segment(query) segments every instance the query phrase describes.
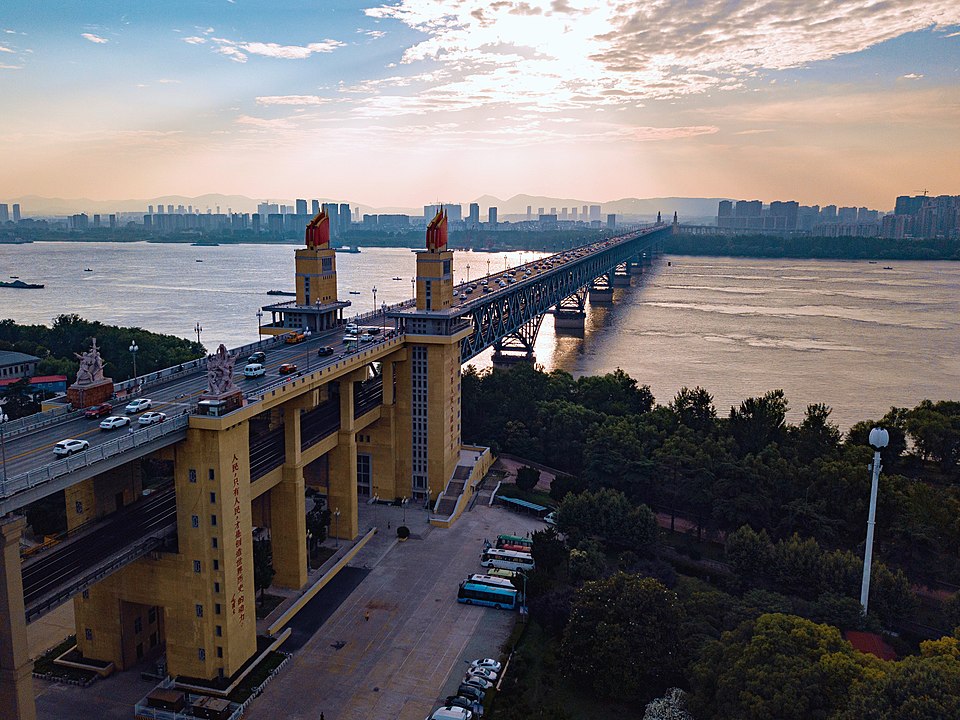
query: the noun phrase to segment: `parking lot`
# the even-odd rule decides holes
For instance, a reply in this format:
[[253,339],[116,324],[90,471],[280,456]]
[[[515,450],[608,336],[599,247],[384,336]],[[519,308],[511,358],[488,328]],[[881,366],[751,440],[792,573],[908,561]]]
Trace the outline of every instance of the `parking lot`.
[[[541,522],[500,509],[478,505],[448,530],[429,528],[422,513],[407,512],[407,522],[416,538],[358,556],[352,564],[367,565],[370,571],[250,708],[248,718],[266,720],[279,717],[316,720],[322,710],[325,720],[423,720],[448,694],[454,694],[470,659],[500,656],[500,648],[511,632],[517,613],[457,603],[458,583],[471,573],[480,572],[479,559],[484,538],[492,540],[500,533],[523,534],[544,527]],[[401,510],[380,507],[379,525],[389,518],[395,529]]]

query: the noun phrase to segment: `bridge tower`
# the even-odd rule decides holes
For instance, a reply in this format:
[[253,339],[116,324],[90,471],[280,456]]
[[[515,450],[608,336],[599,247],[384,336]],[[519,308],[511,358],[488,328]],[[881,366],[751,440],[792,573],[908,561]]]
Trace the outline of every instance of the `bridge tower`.
[[396,486],[395,492],[419,500],[442,491],[450,480],[459,461],[461,446],[460,367],[460,341],[471,333],[471,326],[461,318],[454,304],[453,252],[447,249],[447,214],[441,209],[429,223],[426,234],[426,250],[417,253],[416,308],[399,310],[392,314],[406,334],[407,343],[404,355],[396,359],[391,368],[396,386],[397,478],[411,478],[409,489]]

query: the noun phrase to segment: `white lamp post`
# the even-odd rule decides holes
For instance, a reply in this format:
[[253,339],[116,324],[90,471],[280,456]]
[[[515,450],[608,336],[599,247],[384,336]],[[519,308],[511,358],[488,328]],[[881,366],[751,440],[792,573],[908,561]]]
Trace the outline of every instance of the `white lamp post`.
[[880,450],[888,445],[889,439],[889,434],[887,430],[880,428],[873,428],[869,435],[869,443],[875,449],[872,470],[872,479],[864,559],[863,575],[860,601],[865,614],[867,613],[871,574],[872,552],[879,476],[881,469]]
[[10,419],[3,411],[2,405],[0,407],[0,456],[2,456],[3,484],[5,487],[7,471],[6,470],[5,442],[4,436],[5,434],[4,424]]
[[136,366],[136,355],[139,349],[137,345],[135,339],[129,347],[129,351],[132,355],[133,361],[133,372],[134,386],[136,386],[137,371]]

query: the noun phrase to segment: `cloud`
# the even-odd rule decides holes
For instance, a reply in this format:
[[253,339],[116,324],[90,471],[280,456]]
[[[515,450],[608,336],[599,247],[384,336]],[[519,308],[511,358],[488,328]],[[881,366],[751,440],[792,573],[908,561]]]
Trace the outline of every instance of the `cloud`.
[[[345,43],[335,40],[329,39],[304,45],[283,45],[276,43],[237,41],[225,38],[192,36],[182,39],[187,43],[197,45],[205,44],[208,40],[212,43],[214,52],[224,55],[234,62],[243,63],[247,62],[249,55],[254,55],[278,59],[305,59],[314,54],[330,53],[340,47],[344,47]],[[213,28],[206,28],[205,33],[213,32]]]
[[905,79],[920,79],[924,77],[924,75],[922,74],[914,73],[904,74],[903,77]]
[[236,123],[242,125],[259,129],[291,129],[295,127],[294,123],[287,119],[282,118],[270,119],[254,117],[253,116],[241,115],[236,119]]
[[[741,89],[766,72],[794,68],[860,51],[909,32],[960,24],[960,5],[954,0],[900,0],[896,3],[859,0],[823,4],[791,0],[758,3],[751,0],[704,0],[700,2],[621,0],[597,0],[588,3],[562,0],[393,0],[365,10],[367,17],[400,22],[426,36],[405,50],[399,64],[417,68],[411,75],[423,101],[420,112],[429,112],[441,100],[467,108],[480,103],[500,103],[552,111],[609,106],[636,106],[647,99],[665,99]],[[389,83],[382,83],[377,92],[388,92]],[[429,72],[437,79],[431,82],[422,77]],[[514,48],[505,56],[501,48]]]
[[159,83],[164,84],[180,84],[181,82],[182,81],[175,79],[171,79],[163,78],[158,80]]
[[306,106],[321,105],[331,102],[328,99],[313,95],[289,95],[287,96],[260,96],[256,98],[256,102],[261,105],[285,105]]
[[82,33],[81,37],[93,43],[98,44],[105,44],[110,42],[106,39],[91,33]]
[[0,52],[15,54],[15,51],[9,48],[2,45],[0,45]]
[[365,31],[361,29],[358,31],[374,39],[378,39],[384,37],[387,33],[383,31],[377,30],[369,30]]
[[5,70],[19,70],[23,69],[23,66],[8,65],[6,64],[0,63],[0,69]]

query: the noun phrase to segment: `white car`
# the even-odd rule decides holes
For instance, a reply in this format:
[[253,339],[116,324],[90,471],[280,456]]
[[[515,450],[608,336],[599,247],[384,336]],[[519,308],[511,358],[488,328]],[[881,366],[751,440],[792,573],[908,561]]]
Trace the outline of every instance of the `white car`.
[[119,428],[130,424],[130,418],[126,416],[109,416],[99,423],[100,430],[107,431]]
[[360,342],[370,342],[374,340],[374,337],[368,332],[364,332],[360,337]]
[[485,691],[494,686],[494,683],[479,676],[472,675],[468,673],[463,679],[461,684],[471,686],[479,689]]
[[72,439],[66,439],[55,444],[53,451],[56,456],[69,456],[73,453],[83,451],[89,448],[89,442],[84,440]]
[[138,424],[142,426],[146,426],[162,422],[166,419],[166,414],[161,412],[151,411],[143,414],[138,420]]
[[125,408],[125,412],[130,413],[137,413],[152,408],[152,400],[147,398],[142,398],[131,401]]
[[475,660],[470,663],[470,668],[479,668],[491,670],[494,672],[499,673],[502,667],[501,663],[491,658],[484,658]]
[[497,681],[498,673],[490,669],[482,668],[475,668],[471,667],[467,672],[468,676],[478,677],[493,683]]

